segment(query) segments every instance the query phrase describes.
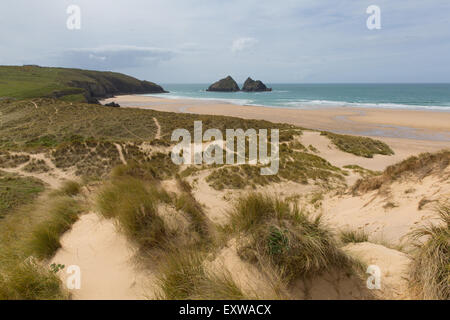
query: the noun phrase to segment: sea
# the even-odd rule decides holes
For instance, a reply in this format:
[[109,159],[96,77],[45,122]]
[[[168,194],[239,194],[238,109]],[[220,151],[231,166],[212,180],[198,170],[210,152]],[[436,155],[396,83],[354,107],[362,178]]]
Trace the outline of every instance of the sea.
[[311,108],[349,107],[430,110],[450,112],[450,84],[292,84],[266,83],[267,86],[272,88],[272,92],[258,92],[252,93],[242,92],[226,93],[205,91],[210,84],[163,84],[164,89],[171,93],[157,95],[168,98],[201,99],[227,102],[240,105],[259,106],[264,106],[278,108],[292,108],[296,109]]

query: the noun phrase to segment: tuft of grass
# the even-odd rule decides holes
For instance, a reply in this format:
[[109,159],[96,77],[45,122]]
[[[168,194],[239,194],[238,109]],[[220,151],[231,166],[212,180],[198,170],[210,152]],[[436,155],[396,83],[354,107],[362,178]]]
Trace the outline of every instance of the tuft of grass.
[[9,268],[0,272],[0,300],[53,300],[68,299],[68,294],[63,290],[61,281],[54,272],[41,266],[32,259],[30,258],[20,263],[11,265],[10,264]]
[[128,238],[136,242],[141,246],[147,248],[151,248],[164,245],[170,233],[167,229],[163,219],[158,215],[157,208],[158,201],[167,201],[168,194],[163,191],[160,191],[153,187],[146,186],[143,181],[130,177],[123,177],[125,178],[116,179],[102,189],[97,198],[97,202],[100,212],[104,217],[117,219],[120,227]]
[[[436,210],[440,218],[440,224],[430,224],[414,231],[411,235],[417,242],[417,246],[413,253],[412,260],[410,267],[410,277],[412,281],[412,286],[418,293],[419,297],[423,299],[446,300],[450,300],[450,202],[446,202],[438,206]],[[424,237],[426,241],[421,241]]]
[[79,194],[81,190],[81,186],[78,182],[72,181],[66,181],[61,187],[59,190],[60,193],[64,195],[71,196],[69,197],[75,196]]
[[28,246],[30,253],[40,259],[49,258],[61,247],[60,238],[63,233],[70,229],[73,224],[78,218],[78,216],[81,212],[81,208],[75,200],[67,196],[60,196],[51,200],[47,208],[49,217],[44,221],[37,225],[32,232]]
[[374,154],[389,155],[393,155],[394,151],[384,142],[366,137],[355,136],[338,134],[329,132],[322,132],[321,135],[327,136],[341,151],[353,154],[359,156],[369,158],[373,158]]
[[363,230],[357,230],[359,231],[351,230],[345,230],[340,232],[340,240],[345,244],[352,243],[356,243],[367,242],[369,237],[367,233]]
[[287,202],[269,196],[258,194],[249,194],[238,200],[230,216],[230,229],[243,234],[249,240],[239,250],[242,257],[255,262],[258,256],[263,257],[268,263],[276,266],[288,281],[316,276],[333,269],[345,270],[350,272],[352,267],[352,261],[340,250],[331,233],[322,224],[320,216],[312,219],[299,210],[296,206],[292,206]]
[[177,176],[177,182],[181,190],[183,190],[182,194],[176,198],[175,205],[176,209],[185,212],[190,218],[192,227],[195,232],[198,233],[203,240],[211,240],[211,226],[209,221],[201,206],[194,197],[191,193],[191,187],[188,182],[184,180]]
[[160,290],[160,298],[167,300],[186,300],[190,299],[199,300],[243,300],[250,299],[233,279],[230,273],[227,270],[217,271],[208,270],[204,265],[206,254],[195,248],[172,248],[168,254],[161,267],[158,283]]

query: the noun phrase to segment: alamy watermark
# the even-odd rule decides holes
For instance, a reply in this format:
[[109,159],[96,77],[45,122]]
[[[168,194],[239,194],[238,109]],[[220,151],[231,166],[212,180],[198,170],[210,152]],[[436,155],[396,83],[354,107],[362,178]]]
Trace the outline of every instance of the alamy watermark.
[[[191,133],[185,129],[177,129],[172,132],[171,141],[181,141],[172,148],[171,157],[172,161],[177,165],[188,164],[186,165],[194,164],[199,165],[203,163],[208,164],[224,164],[224,157],[226,164],[236,164],[240,165],[245,164],[247,159],[249,165],[268,165],[260,168],[260,175],[274,175],[278,173],[279,165],[279,129],[271,129],[269,142],[268,137],[268,129],[259,129],[258,133],[255,129],[226,129],[225,134],[226,138],[224,141],[224,134],[218,129],[208,129],[203,134],[203,128],[202,121],[194,121],[194,141],[192,141]],[[247,153],[245,148],[248,142],[248,160],[246,157]],[[268,147],[270,147],[270,157],[268,154]],[[205,146],[203,142],[210,142]]]
[[81,8],[77,5],[71,5],[67,8],[66,12],[69,16],[67,19],[66,23],[67,29],[72,30],[80,30],[81,28]]
[[377,30],[381,29],[381,8],[376,5],[372,5],[367,8],[366,13],[370,15],[367,20],[366,24],[368,29],[371,30]]
[[370,276],[368,278],[366,283],[368,289],[373,290],[375,289],[380,290],[381,288],[381,270],[379,266],[375,265],[369,265],[366,271]]

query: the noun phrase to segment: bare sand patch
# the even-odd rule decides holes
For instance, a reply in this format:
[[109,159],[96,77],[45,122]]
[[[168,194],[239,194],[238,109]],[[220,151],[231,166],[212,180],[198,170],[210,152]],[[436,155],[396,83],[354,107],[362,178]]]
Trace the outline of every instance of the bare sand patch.
[[[81,290],[70,290],[73,299],[80,300],[130,299],[144,299],[153,297],[152,291],[148,285],[153,278],[151,274],[140,269],[134,260],[135,249],[122,234],[118,232],[112,221],[101,218],[96,213],[90,213],[80,217],[79,221],[74,224],[71,230],[64,234],[61,239],[62,247],[53,258],[50,263],[64,264],[66,268],[70,265],[78,265],[81,270]],[[65,270],[58,272],[64,284],[67,276]]]

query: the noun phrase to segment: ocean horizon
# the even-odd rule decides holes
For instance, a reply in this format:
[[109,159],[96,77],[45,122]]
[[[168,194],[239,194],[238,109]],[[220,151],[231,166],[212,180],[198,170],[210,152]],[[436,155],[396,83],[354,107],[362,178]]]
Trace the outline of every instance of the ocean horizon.
[[[450,84],[446,83],[402,84],[397,83],[363,84],[310,84],[280,83],[266,83],[267,86],[272,88],[272,92],[211,92],[205,91],[210,84],[169,84],[161,84],[169,93],[160,94],[156,96],[172,99],[182,98],[188,99],[212,100],[241,105],[296,109],[309,108],[322,108],[345,107],[401,109],[418,110],[450,111]],[[146,96],[154,96],[152,93]]]

